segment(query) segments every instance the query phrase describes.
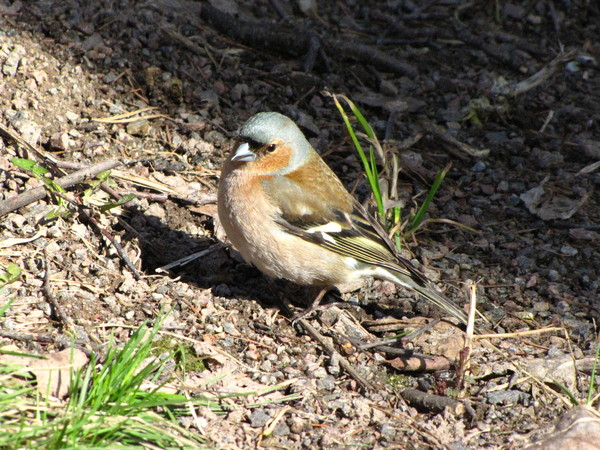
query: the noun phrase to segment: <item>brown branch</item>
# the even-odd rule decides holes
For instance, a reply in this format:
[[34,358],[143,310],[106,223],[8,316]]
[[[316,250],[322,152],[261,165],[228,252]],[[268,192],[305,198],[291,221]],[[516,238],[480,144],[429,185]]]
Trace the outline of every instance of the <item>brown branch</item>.
[[561,53],[541,69],[530,77],[522,81],[506,85],[498,85],[493,88],[491,94],[498,95],[517,96],[535,88],[544,82],[561,69],[564,63],[574,58],[576,54],[576,50],[571,50],[566,52]]
[[[341,366],[347,374],[359,383],[363,388],[375,391],[378,389],[375,385],[362,376],[331,344],[324,336],[305,319],[301,318],[295,322],[300,325],[310,337],[314,339],[329,356],[331,358],[336,358]],[[288,315],[292,315],[292,311],[288,300],[280,295],[282,299],[282,306]]]
[[58,164],[58,160],[48,154],[40,148],[37,148],[32,145],[16,132],[0,123],[0,134],[16,142],[20,146],[24,148],[29,152],[35,154],[38,160],[42,160],[45,164],[49,166],[54,176],[65,175],[65,173]]
[[44,256],[44,261],[45,269],[43,289],[44,294],[47,299],[51,305],[54,311],[54,315],[60,320],[63,326],[72,326],[73,322],[71,318],[65,313],[60,303],[53,293],[50,284],[50,273],[51,267],[47,253],[46,249],[45,247],[43,252]]
[[471,157],[478,158],[485,158],[489,153],[489,149],[478,150],[471,146],[460,141],[438,125],[428,120],[423,120],[418,124],[426,131],[449,145],[446,148],[448,152],[462,160],[467,160]]
[[413,388],[407,388],[402,391],[402,397],[412,406],[428,412],[441,413],[447,408],[449,409],[450,413],[457,415],[462,415],[466,410],[465,406],[460,402],[450,398],[423,392]]
[[73,340],[71,337],[63,335],[53,335],[45,333],[36,334],[19,332],[10,330],[0,329],[0,337],[29,343],[36,342],[55,344],[62,348],[68,348],[72,346],[81,350],[89,357],[93,351],[98,359],[99,361],[105,346],[85,340]]
[[347,40],[332,39],[325,37],[318,37],[316,33],[288,24],[282,25],[274,23],[244,21],[220,10],[205,2],[199,15],[221,33],[234,40],[247,46],[294,57],[306,57],[315,47],[315,41],[319,42],[321,48],[332,58],[354,59],[366,64],[372,64],[384,70],[388,70],[399,74],[414,77],[418,74],[417,70],[414,66],[399,60],[371,46],[351,42]]
[[142,277],[125,253],[121,246],[108,231],[106,231],[94,217],[86,211],[86,207],[78,201],[73,200],[61,193],[57,192],[54,194],[62,198],[77,208],[82,216],[113,245],[118,255],[133,275],[136,280],[140,280]]
[[[81,182],[85,179],[93,177],[102,172],[116,167],[121,164],[118,160],[110,159],[85,168],[64,177],[57,179],[55,182],[65,189]],[[0,202],[0,217],[27,205],[44,198],[48,195],[48,191],[44,186],[40,186]]]
[[331,358],[337,358],[341,367],[355,380],[362,386],[367,389],[374,391],[378,388],[365,378],[338,352],[335,349],[327,340],[324,336],[319,333],[306,319],[300,319],[296,322],[299,323],[309,336],[314,339]]
[[406,372],[435,372],[443,370],[449,370],[452,366],[451,360],[443,356],[427,357],[420,357],[413,355],[406,357],[397,357],[386,362],[398,370]]

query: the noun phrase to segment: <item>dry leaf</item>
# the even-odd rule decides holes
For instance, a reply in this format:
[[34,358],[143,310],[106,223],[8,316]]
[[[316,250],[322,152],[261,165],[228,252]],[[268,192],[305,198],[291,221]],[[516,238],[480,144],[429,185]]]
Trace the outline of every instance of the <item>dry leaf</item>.
[[37,378],[37,388],[40,393],[45,396],[52,396],[60,398],[64,398],[68,392],[70,380],[71,371],[75,371],[84,366],[88,361],[88,357],[81,351],[77,349],[66,349],[59,352],[48,354],[42,359],[13,355],[0,355],[0,363],[22,366],[27,368]]
[[547,176],[538,186],[520,195],[520,197],[529,211],[544,220],[564,219],[568,219],[573,216],[578,209],[587,201],[589,194],[581,189],[579,193],[573,192],[575,198],[568,197],[562,194],[556,193],[551,189],[544,189],[544,185],[548,180]]

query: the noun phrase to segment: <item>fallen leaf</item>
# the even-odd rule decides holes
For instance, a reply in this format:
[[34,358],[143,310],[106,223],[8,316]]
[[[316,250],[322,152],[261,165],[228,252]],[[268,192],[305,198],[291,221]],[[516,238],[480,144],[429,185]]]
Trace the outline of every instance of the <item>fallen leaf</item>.
[[573,216],[582,205],[587,201],[589,194],[581,190],[578,192],[573,192],[573,198],[556,192],[551,188],[544,188],[545,183],[549,180],[547,176],[538,186],[520,195],[520,197],[529,211],[544,220],[564,219],[568,219]]
[[59,398],[63,398],[67,395],[70,385],[71,371],[75,371],[84,366],[88,361],[88,357],[81,351],[77,349],[66,349],[59,352],[49,354],[41,358],[16,355],[0,355],[0,363],[22,366],[28,368],[31,373],[36,377],[37,383],[37,390],[44,396],[53,396]]

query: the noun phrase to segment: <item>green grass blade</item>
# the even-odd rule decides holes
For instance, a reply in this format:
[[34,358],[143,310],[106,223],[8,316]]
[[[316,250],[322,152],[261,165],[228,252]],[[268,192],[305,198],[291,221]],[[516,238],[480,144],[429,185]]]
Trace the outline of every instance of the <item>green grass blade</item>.
[[413,219],[409,228],[409,231],[413,231],[419,227],[423,221],[425,215],[429,206],[435,195],[437,191],[441,185],[446,175],[451,168],[451,164],[449,164],[438,173],[431,187],[428,192],[426,197],[424,201],[413,218]]
[[[0,316],[1,318],[11,305],[15,299],[16,298],[11,298],[13,299],[9,299],[0,309]],[[19,275],[20,277],[20,272]]]
[[338,99],[338,96],[343,99],[349,104],[350,108],[370,139],[376,142],[376,138],[372,129],[358,109],[347,97],[335,94],[331,94],[335,104],[345,124],[347,130],[360,158],[370,187],[377,204],[379,214],[383,219],[385,212],[378,177],[378,172],[372,149],[372,147],[368,158],[350,122],[348,115]]
[[594,392],[595,379],[597,367],[598,360],[600,356],[600,342],[599,342],[596,349],[596,352],[591,373],[587,399],[587,404],[591,406],[593,396]]
[[577,406],[579,403],[577,399],[574,395],[574,394],[569,391],[566,386],[555,380],[553,380],[553,383],[557,385],[562,392],[566,395],[574,406]]
[[347,97],[343,95],[339,96],[344,99],[347,103],[352,111],[353,115],[356,117],[364,131],[371,140],[377,140],[374,132],[372,128],[361,112],[355,104]]
[[369,183],[373,178],[370,165],[368,160],[356,135],[351,125],[349,118],[340,102],[339,102],[334,94],[333,98],[336,105],[345,124],[352,141],[356,148],[366,173]]

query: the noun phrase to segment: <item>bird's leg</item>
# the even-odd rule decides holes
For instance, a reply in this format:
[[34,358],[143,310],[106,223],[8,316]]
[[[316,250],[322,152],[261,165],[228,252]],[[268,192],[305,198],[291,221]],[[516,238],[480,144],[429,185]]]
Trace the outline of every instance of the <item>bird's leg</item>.
[[331,287],[323,287],[318,293],[310,305],[303,311],[294,315],[292,318],[292,322],[293,324],[297,321],[305,318],[314,312],[319,309],[319,305],[323,298],[330,288]]

